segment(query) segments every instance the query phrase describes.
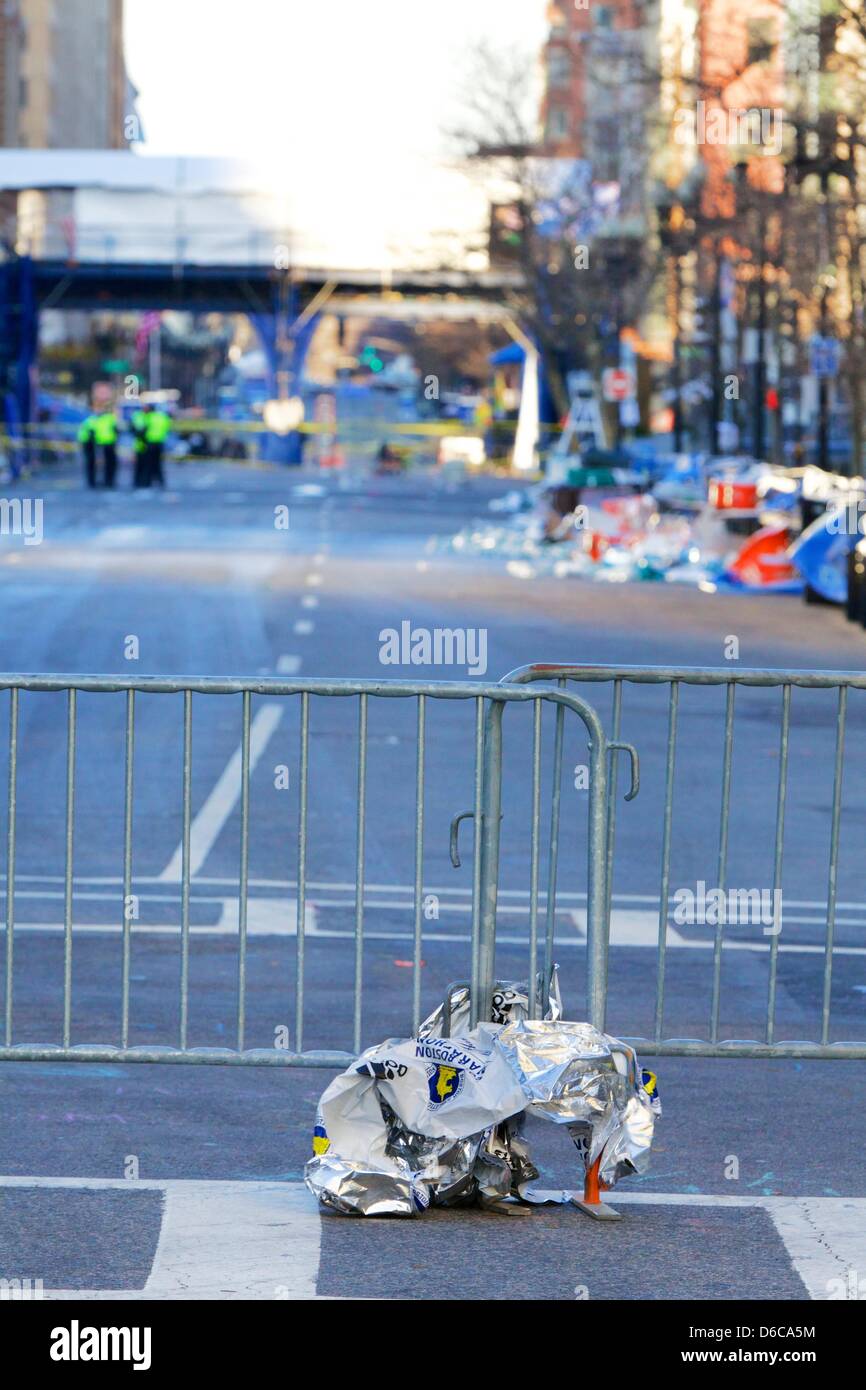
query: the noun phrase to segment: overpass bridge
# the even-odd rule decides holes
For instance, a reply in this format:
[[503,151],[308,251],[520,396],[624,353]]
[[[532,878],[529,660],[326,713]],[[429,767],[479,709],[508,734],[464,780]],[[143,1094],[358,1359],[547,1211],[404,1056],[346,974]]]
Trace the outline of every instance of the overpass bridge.
[[158,310],[247,313],[263,345],[276,396],[280,378],[297,380],[320,315],[325,307],[339,315],[391,316],[395,318],[442,317],[504,322],[519,337],[506,306],[508,294],[519,287],[520,279],[514,273],[411,269],[385,272],[326,268],[280,269],[264,264],[213,264],[149,261],[81,261],[9,255],[0,265],[0,387],[5,393],[5,427],[13,432],[33,421],[33,371],[38,353],[40,312],[48,309],[101,311]]
[[46,310],[168,310],[236,312],[249,315],[261,339],[274,383],[299,374],[318,316],[327,304],[329,313],[508,320],[507,299],[521,283],[517,272],[435,267],[349,266],[315,254],[321,247],[287,231],[276,215],[285,210],[267,189],[265,173],[241,161],[142,157],[129,152],[21,151],[0,151],[0,192],[18,199],[13,225],[6,228],[6,255],[0,263],[0,388],[5,396],[7,427],[27,424],[33,416],[32,383],[39,338],[39,315]]
[[30,277],[30,291],[36,308],[103,310],[168,309],[266,314],[279,311],[288,302],[297,315],[305,313],[312,303],[323,304],[327,295],[335,312],[342,306],[344,312],[382,312],[393,296],[422,300],[462,300],[461,317],[490,317],[491,306],[502,305],[508,293],[520,287],[520,277],[515,272],[442,270],[368,270],[308,267],[282,270],[262,263],[201,264],[197,263],[90,261],[30,258],[26,270],[17,271]]

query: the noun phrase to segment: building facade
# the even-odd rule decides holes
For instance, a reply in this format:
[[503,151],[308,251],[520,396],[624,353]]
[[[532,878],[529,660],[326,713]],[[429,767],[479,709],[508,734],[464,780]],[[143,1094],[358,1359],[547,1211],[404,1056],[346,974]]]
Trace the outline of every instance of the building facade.
[[543,55],[544,78],[541,118],[542,131],[541,152],[545,157],[584,160],[591,171],[592,183],[607,185],[619,183],[621,197],[631,204],[645,165],[649,131],[648,106],[654,99],[651,83],[647,81],[647,66],[653,61],[650,49],[659,5],[641,5],[632,0],[610,0],[606,4],[557,0],[548,7],[549,32]]
[[5,0],[0,11],[0,142],[4,147],[109,149],[126,147],[135,136],[135,128],[128,118],[134,115],[134,94],[127,76],[123,51],[123,0]]
[[[124,149],[140,137],[134,91],[126,71],[123,42],[123,0],[0,0],[0,147],[23,149]],[[74,253],[75,234],[71,194],[63,191],[24,190],[16,194],[2,194],[3,235],[19,249],[55,254]]]

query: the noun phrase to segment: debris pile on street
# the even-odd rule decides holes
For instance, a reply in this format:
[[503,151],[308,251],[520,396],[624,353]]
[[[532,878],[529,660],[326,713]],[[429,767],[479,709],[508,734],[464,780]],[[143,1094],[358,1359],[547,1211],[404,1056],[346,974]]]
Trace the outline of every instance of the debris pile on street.
[[[530,1020],[527,985],[498,985],[492,1021],[469,1029],[468,989],[456,989],[447,1010],[457,1034],[442,1037],[446,1005],[429,1017],[412,1039],[392,1039],[368,1049],[326,1088],[320,1102],[313,1142],[314,1155],[305,1168],[305,1182],[322,1206],[343,1214],[412,1216],[434,1205],[475,1205],[509,1214],[528,1211],[534,1204],[574,1202],[592,1216],[614,1217],[597,1195],[629,1174],[647,1171],[656,1117],[661,1114],[654,1074],[642,1070],[631,1047],[585,1023],[563,1021],[555,985],[543,1020]],[[527,1142],[524,1123],[531,1113],[565,1127],[580,1155],[580,1182],[588,1181],[582,1202],[567,1192],[548,1192],[534,1187],[539,1175]]]
[[812,468],[783,468],[747,460],[709,460],[682,454],[647,471],[598,466],[569,467],[556,481],[546,479],[528,490],[511,492],[489,504],[497,520],[465,529],[450,540],[454,551],[503,557],[509,572],[519,578],[576,576],[599,582],[656,581],[691,584],[708,593],[723,589],[792,593],[811,590],[834,602],[844,601],[846,556],[861,533],[838,522],[839,513],[864,510],[864,482]]

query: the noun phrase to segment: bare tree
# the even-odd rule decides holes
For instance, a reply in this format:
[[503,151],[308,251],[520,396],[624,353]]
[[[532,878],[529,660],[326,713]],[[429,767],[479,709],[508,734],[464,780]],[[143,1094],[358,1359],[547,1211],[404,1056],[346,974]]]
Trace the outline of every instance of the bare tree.
[[514,263],[521,271],[522,286],[509,294],[511,311],[538,345],[558,412],[564,414],[569,404],[564,375],[573,368],[598,372],[605,361],[616,360],[619,330],[636,319],[658,267],[657,251],[647,239],[600,235],[601,216],[587,161],[557,161],[544,157],[538,122],[537,62],[532,58],[512,50],[503,52],[484,44],[474,51],[467,83],[462,124],[451,133],[461,155],[475,166],[493,200],[511,206],[516,229],[513,244]]

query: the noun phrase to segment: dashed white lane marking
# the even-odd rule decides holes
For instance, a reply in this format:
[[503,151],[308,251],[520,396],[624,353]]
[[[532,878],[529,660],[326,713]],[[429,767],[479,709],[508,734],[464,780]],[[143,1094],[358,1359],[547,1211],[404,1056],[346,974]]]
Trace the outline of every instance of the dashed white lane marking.
[[[299,1299],[316,1297],[321,1245],[321,1220],[314,1199],[300,1183],[210,1181],[166,1179],[161,1181],[14,1176],[0,1178],[0,1187],[132,1191],[145,1189],[165,1192],[166,1201],[161,1231],[149,1276],[142,1290],[45,1290],[46,1299]],[[606,1199],[614,1207],[633,1205],[764,1210],[769,1214],[792,1264],[812,1300],[836,1300],[857,1296],[859,1272],[866,1268],[866,1198],[764,1196],[616,1191]],[[634,1220],[635,1241],[640,1239],[639,1219]],[[567,1219],[581,1219],[570,1212]]]
[[[241,793],[242,749],[239,744],[207,799],[192,821],[190,833],[190,873],[195,874],[201,868],[224,825],[234,809]],[[282,718],[283,704],[270,701],[259,709],[251,722],[249,749],[249,766],[252,773],[271,736]],[[168,864],[158,878],[163,882],[181,882],[183,867],[183,845],[181,841]]]
[[[297,902],[293,899],[249,898],[247,905],[247,930],[249,935],[297,936],[298,912]],[[220,919],[215,928],[206,928],[210,932],[236,935],[239,927],[239,898],[224,898]],[[305,935],[317,935],[317,916],[315,904],[305,901],[304,926]]]
[[306,609],[313,609],[317,608],[319,604],[319,600],[317,596],[312,594],[304,595],[301,600],[301,606]]
[[[611,911],[610,934],[610,944],[621,946],[658,946],[658,913],[647,910],[631,909],[615,909]],[[586,922],[587,914],[585,909],[576,909],[569,913],[574,925],[583,938],[586,939]],[[667,945],[678,946],[690,944],[669,922],[667,929]]]
[[113,525],[102,527],[98,532],[95,539],[98,546],[111,547],[124,547],[140,544],[150,536],[150,528],[143,525],[127,524],[129,525]]
[[295,622],[293,630],[296,635],[310,635],[314,630],[314,623],[309,620],[303,619]]
[[316,573],[311,573],[306,576],[304,582],[308,587],[314,587],[322,585],[322,576]]
[[302,660],[299,655],[289,654],[283,654],[278,659],[276,669],[278,674],[295,675],[301,670]]
[[[610,930],[610,944],[614,946],[643,947],[657,948],[659,931],[659,915],[657,911],[613,908],[611,913]],[[688,938],[668,920],[666,934],[667,947],[697,949],[714,949],[714,940],[706,938]],[[723,943],[724,950],[746,950],[769,951],[771,947],[771,936],[761,940],[737,940],[731,937],[730,932],[737,929],[735,925],[727,928]],[[780,937],[778,948],[780,952],[825,953],[825,943],[786,942]],[[572,909],[568,913],[582,943],[586,940],[586,909]],[[782,923],[805,925],[826,925],[826,918],[813,917],[801,918],[785,918]],[[866,948],[841,946],[834,943],[834,954],[866,955]],[[521,909],[498,906],[497,912],[519,911]],[[440,911],[450,905],[440,904]],[[560,940],[557,945],[565,944]]]

